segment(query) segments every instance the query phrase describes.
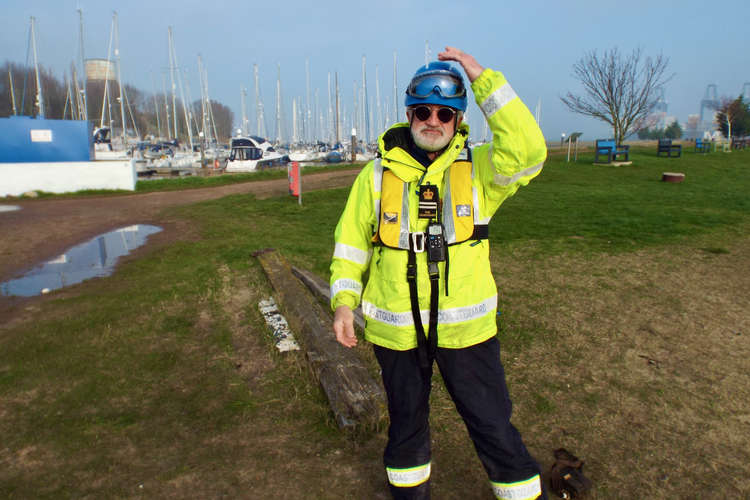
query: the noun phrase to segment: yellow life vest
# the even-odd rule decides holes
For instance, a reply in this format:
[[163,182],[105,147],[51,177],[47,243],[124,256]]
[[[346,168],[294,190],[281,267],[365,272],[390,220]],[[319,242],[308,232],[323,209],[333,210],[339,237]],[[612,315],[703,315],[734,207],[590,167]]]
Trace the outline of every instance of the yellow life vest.
[[[487,237],[487,226],[479,221],[478,199],[472,185],[473,167],[468,150],[464,150],[445,172],[442,190],[443,194],[441,220],[445,229],[445,240],[448,245],[456,244],[472,239],[483,239]],[[380,198],[375,197],[379,224],[372,242],[378,242],[388,247],[406,250],[410,249],[409,213],[409,186],[392,172],[382,167],[378,158],[374,164],[375,190],[380,192]]]

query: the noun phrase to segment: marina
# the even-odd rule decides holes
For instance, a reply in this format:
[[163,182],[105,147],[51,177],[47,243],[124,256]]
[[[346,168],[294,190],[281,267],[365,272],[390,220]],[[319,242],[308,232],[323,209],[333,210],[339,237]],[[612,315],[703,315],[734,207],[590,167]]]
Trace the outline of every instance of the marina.
[[[150,93],[125,82],[134,76],[122,61],[134,59],[126,38],[121,36],[121,18],[115,10],[111,16],[107,42],[90,40],[83,10],[79,8],[70,14],[77,17],[77,54],[60,82],[44,66],[47,57],[39,51],[38,38],[46,39],[47,31],[40,28],[36,17],[30,17],[26,65],[7,64],[8,85],[12,125],[4,129],[17,129],[0,148],[0,175],[5,180],[19,173],[12,165],[23,163],[22,183],[14,182],[0,190],[0,196],[17,196],[30,191],[67,192],[90,189],[134,189],[135,179],[248,172],[284,166],[293,160],[306,166],[368,161],[375,156],[375,132],[397,118],[396,57],[393,53],[393,102],[380,94],[380,83],[376,82],[376,103],[367,90],[366,57],[362,57],[362,80],[354,82],[352,102],[348,106],[341,97],[338,71],[328,71],[325,89],[327,104],[320,104],[320,88],[312,88],[309,58],[305,60],[306,96],[286,100],[283,94],[281,64],[276,64],[274,106],[265,106],[261,90],[261,67],[256,63],[251,66],[254,85],[254,120],[248,114],[247,87],[240,88],[241,116],[239,128],[233,122],[233,114],[228,107],[210,97],[208,67],[201,54],[197,54],[197,75],[178,59],[179,35],[173,25],[165,26],[167,58],[161,65],[161,79],[152,71]],[[116,162],[131,179],[113,182],[88,179],[88,173],[100,170],[94,166],[105,166],[105,175],[112,166]],[[70,170],[73,161],[87,163],[86,172]],[[199,97],[194,100],[190,91],[198,80]],[[60,129],[76,129],[75,135],[60,136]],[[264,109],[273,109],[272,122],[268,122]],[[58,123],[55,128],[41,121],[51,119]],[[22,120],[31,120],[31,126],[18,127]],[[49,90],[60,87],[64,96]],[[292,107],[290,120],[287,107],[290,102]],[[53,183],[41,179],[51,175]],[[352,130],[348,137],[343,130]]]

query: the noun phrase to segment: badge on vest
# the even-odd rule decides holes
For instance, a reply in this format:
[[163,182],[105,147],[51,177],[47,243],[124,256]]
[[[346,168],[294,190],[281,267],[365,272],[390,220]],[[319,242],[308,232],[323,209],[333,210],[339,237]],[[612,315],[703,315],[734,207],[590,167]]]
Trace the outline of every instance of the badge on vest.
[[463,205],[456,205],[456,216],[459,217],[467,217],[471,216],[471,205],[465,204],[461,204]]
[[384,212],[383,215],[383,219],[385,224],[397,224],[398,222],[398,213],[396,212]]
[[437,217],[437,212],[439,200],[438,189],[436,185],[427,184],[427,185],[419,185],[419,204],[418,217],[430,219]]

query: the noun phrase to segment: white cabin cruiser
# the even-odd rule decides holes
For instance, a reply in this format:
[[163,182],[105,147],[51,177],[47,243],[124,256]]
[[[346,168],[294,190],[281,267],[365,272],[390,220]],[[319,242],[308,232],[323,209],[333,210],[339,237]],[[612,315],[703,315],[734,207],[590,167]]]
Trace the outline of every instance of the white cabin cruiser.
[[227,161],[226,172],[252,172],[277,165],[285,164],[289,162],[289,157],[280,153],[275,150],[270,142],[263,138],[256,136],[250,136],[246,137],[236,137],[231,139],[231,151]]

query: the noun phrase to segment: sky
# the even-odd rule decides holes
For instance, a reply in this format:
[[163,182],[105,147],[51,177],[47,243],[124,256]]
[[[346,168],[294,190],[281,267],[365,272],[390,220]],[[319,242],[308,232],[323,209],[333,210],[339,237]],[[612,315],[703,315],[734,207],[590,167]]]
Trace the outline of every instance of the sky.
[[[84,18],[84,50],[86,58],[107,58],[113,11],[118,13],[122,81],[147,92],[160,92],[164,79],[169,90],[168,27],[172,26],[176,56],[192,98],[199,99],[198,54],[206,70],[209,96],[233,109],[237,125],[242,120],[241,88],[247,88],[247,111],[251,132],[255,133],[255,93],[253,65],[257,63],[269,137],[274,135],[277,76],[280,70],[285,134],[291,134],[290,113],[293,98],[303,107],[307,101],[307,70],[309,66],[311,107],[317,90],[320,109],[328,107],[328,75],[338,74],[341,104],[347,114],[354,108],[354,89],[362,86],[362,57],[366,58],[366,81],[370,112],[376,114],[376,71],[381,100],[381,113],[393,108],[395,54],[399,120],[403,120],[403,93],[416,68],[425,63],[426,46],[432,59],[448,44],[474,55],[481,65],[501,71],[532,112],[540,107],[540,125],[548,141],[558,141],[563,133],[583,132],[582,141],[612,136],[607,124],[569,111],[559,99],[569,92],[582,93],[582,86],[573,76],[573,65],[589,52],[616,48],[627,54],[639,47],[646,56],[665,55],[669,60],[668,73],[674,75],[664,88],[669,114],[683,124],[690,114],[698,114],[709,84],[716,85],[719,97],[737,98],[746,86],[750,94],[750,38],[746,24],[750,16],[750,1],[726,0],[716,5],[700,1],[649,1],[573,0],[557,2],[486,0],[465,2],[393,0],[374,2],[341,1],[159,0],[0,0],[0,61],[27,62],[30,18],[35,17],[38,61],[61,78],[79,56],[79,7]],[[475,140],[484,134],[480,113],[472,98],[467,117]]]

